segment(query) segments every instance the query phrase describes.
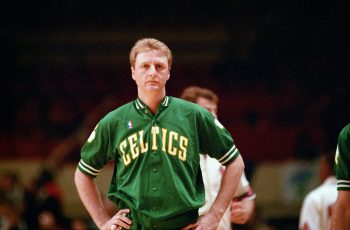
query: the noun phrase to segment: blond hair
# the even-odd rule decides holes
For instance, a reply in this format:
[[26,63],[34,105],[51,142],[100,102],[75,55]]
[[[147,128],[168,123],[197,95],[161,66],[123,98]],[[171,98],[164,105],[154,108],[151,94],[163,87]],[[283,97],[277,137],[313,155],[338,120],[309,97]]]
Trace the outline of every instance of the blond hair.
[[129,55],[129,59],[130,61],[131,67],[134,67],[135,65],[137,55],[142,52],[151,50],[155,50],[163,52],[166,56],[168,60],[168,65],[170,70],[171,68],[173,59],[171,50],[162,42],[156,39],[152,38],[145,38],[138,40],[132,48]]

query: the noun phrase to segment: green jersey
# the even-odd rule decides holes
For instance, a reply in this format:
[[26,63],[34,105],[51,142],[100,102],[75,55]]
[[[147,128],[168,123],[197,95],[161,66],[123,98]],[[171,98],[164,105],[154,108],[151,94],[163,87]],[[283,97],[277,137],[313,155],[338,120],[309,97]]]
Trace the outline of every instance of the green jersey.
[[337,184],[337,190],[350,190],[350,124],[349,124],[343,128],[339,135],[338,142],[337,151],[336,149],[335,166],[335,175],[338,181]]
[[133,221],[132,230],[136,224],[144,229],[177,229],[197,220],[198,216],[198,208],[205,204],[204,189],[200,167],[200,158],[199,153],[205,152],[217,159],[223,165],[227,165],[237,157],[239,153],[230,134],[211,113],[196,104],[177,98],[166,96],[153,116],[148,107],[139,99],[124,105],[106,115],[97,125],[82,149],[80,161],[78,165],[79,170],[92,177],[96,177],[104,165],[110,161],[115,161],[115,168],[108,194],[109,198],[122,208],[130,208]]

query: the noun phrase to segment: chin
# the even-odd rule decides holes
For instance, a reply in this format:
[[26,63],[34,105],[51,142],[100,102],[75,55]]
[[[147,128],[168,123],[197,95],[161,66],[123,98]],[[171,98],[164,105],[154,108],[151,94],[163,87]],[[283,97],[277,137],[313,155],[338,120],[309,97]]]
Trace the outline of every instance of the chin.
[[160,87],[158,86],[148,86],[147,85],[146,90],[155,91],[159,91],[160,89]]

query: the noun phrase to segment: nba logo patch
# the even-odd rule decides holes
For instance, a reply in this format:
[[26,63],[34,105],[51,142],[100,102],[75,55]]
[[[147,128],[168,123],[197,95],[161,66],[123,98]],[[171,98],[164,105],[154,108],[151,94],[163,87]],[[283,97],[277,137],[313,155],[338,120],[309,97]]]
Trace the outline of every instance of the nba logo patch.
[[128,128],[131,129],[132,127],[133,126],[131,121],[129,121],[128,124]]

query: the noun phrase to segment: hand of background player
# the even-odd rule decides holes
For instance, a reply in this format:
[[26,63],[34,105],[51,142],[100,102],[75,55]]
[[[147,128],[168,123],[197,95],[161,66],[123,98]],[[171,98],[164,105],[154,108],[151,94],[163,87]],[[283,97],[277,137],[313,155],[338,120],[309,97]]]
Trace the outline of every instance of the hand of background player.
[[231,204],[231,222],[237,224],[245,224],[249,219],[252,213],[253,209],[253,201],[248,199],[244,199],[240,201],[232,201]]
[[122,209],[118,211],[112,218],[102,225],[101,230],[118,230],[122,228],[129,229],[130,229],[130,224],[131,226],[132,222],[129,218],[128,219],[125,215],[131,211],[128,209]]

